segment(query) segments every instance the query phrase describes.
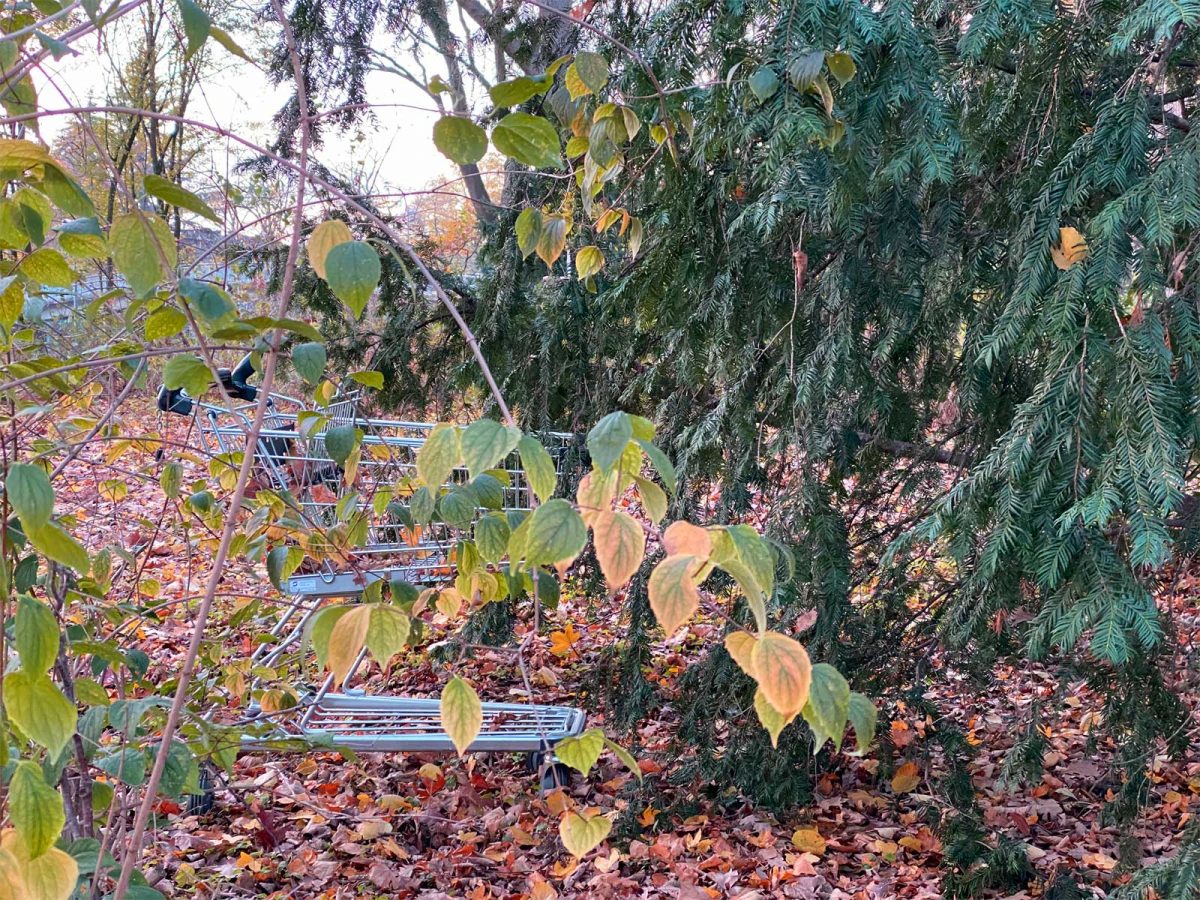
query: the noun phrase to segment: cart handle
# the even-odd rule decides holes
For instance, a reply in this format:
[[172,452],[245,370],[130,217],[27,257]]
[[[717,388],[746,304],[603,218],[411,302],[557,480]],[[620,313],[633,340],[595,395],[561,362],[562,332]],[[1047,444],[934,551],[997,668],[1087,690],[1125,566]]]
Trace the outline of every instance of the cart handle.
[[[251,353],[248,353],[233,370],[218,369],[217,373],[220,379],[220,384],[227,394],[237,399],[251,401],[257,399],[259,389],[246,383],[256,372]],[[157,406],[160,411],[174,413],[184,416],[190,415],[193,408],[193,401],[182,388],[169,389],[163,384],[157,394]]]

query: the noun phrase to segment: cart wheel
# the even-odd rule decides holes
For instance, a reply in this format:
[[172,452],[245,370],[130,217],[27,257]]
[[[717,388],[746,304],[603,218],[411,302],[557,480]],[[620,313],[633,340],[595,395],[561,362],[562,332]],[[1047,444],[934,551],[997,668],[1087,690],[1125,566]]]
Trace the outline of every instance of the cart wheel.
[[569,788],[573,778],[573,772],[565,763],[555,761],[549,764],[543,772],[541,779],[541,787],[544,792],[549,792],[558,789],[564,789]]
[[186,809],[186,815],[200,815],[211,811],[215,804],[216,769],[210,761],[204,761],[199,767],[199,780],[200,793],[185,795]]

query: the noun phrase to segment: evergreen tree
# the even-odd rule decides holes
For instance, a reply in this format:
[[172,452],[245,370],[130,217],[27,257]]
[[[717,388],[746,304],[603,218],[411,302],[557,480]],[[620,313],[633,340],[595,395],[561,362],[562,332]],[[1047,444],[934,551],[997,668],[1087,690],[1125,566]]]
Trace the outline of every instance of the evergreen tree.
[[[639,217],[646,234],[637,259],[613,232],[574,228],[567,245],[598,244],[608,263],[591,281],[575,278],[570,251],[551,266],[523,254],[514,237],[515,209],[488,218],[480,279],[462,292],[487,356],[531,424],[570,427],[616,405],[658,421],[694,503],[713,479],[722,485],[722,518],[737,518],[762,497],[773,537],[794,552],[795,572],[774,597],[775,618],[817,609],[814,644],[870,692],[919,683],[931,640],[986,661],[998,652],[1075,661],[1111,696],[1109,725],[1126,743],[1130,794],[1139,792],[1147,750],[1178,731],[1182,708],[1166,688],[1172,663],[1153,593],[1163,570],[1194,552],[1200,352],[1195,253],[1200,234],[1200,130],[1193,129],[1200,47],[1197,3],[1021,0],[868,4],[830,0],[756,3],[691,1],[595,7],[579,40],[611,59],[615,92],[643,121],[671,128],[670,140],[632,150],[600,196]],[[456,388],[465,370],[444,363],[466,355],[453,336],[429,333],[410,296],[398,290],[380,345],[440,365]],[[477,17],[474,39],[528,65],[549,15]],[[733,699],[750,684],[719,652],[694,679],[705,691],[684,730],[703,746],[722,713],[711,692],[724,666]],[[504,205],[568,211],[582,221],[572,185],[513,174]],[[437,28],[421,4],[392,3],[385,18],[391,28]],[[321,38],[353,56],[345,21],[329,21]],[[524,101],[535,112],[562,105],[553,93]],[[870,601],[850,598],[870,583]],[[927,559],[947,563],[931,577]]]

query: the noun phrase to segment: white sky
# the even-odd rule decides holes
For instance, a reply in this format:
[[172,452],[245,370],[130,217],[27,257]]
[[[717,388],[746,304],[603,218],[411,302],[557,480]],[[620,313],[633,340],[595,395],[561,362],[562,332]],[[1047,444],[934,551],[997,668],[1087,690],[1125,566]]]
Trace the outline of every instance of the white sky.
[[[457,177],[457,171],[433,146],[431,132],[437,113],[386,105],[403,103],[432,110],[430,98],[400,77],[373,71],[367,78],[367,100],[380,105],[374,122],[366,121],[344,133],[326,129],[324,146],[315,154],[322,163],[341,173],[356,169],[379,170],[375,190],[381,192],[391,189],[412,190]],[[210,40],[214,72],[205,78],[192,103],[189,117],[226,128],[261,145],[269,143],[273,132],[272,117],[285,101],[289,85],[273,86],[263,71],[225,51],[216,41]],[[96,75],[106,69],[94,45],[82,44],[77,47],[81,54],[44,65],[57,87],[47,83],[48,78],[36,76],[40,104],[45,108],[63,108],[62,90],[72,106],[103,102],[104,90]],[[231,143],[227,152],[223,147],[215,148],[211,162],[213,174],[221,177],[249,152]],[[51,143],[68,120],[43,119],[41,129],[43,138]],[[235,37],[251,56],[255,55],[250,45],[239,33]]]

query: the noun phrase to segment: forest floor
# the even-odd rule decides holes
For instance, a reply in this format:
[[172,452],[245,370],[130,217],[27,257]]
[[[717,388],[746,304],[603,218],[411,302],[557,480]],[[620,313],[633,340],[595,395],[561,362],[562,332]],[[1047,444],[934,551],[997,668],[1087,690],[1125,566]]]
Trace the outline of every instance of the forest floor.
[[[930,824],[944,803],[930,787],[944,764],[925,738],[933,723],[886,697],[879,699],[889,758],[881,761],[878,746],[861,759],[842,756],[839,768],[819,779],[813,804],[774,816],[746,804],[709,806],[696,785],[669,784],[668,777],[680,761],[668,754],[675,725],[670,699],[698,639],[715,644],[720,627],[702,622],[655,646],[650,677],[667,700],[632,738],[613,735],[631,747],[660,800],[630,809],[630,773],[610,753],[566,794],[543,795],[517,755],[364,754],[349,762],[334,752],[244,755],[217,791],[215,808],[197,817],[164,800],[151,835],[147,867],[156,887],[171,896],[559,898],[563,897],[738,897],[922,898],[943,895],[942,845]],[[950,708],[976,751],[970,774],[989,829],[1025,843],[1036,877],[1023,892],[994,892],[989,896],[1038,897],[1063,876],[1097,898],[1127,879],[1131,868],[1119,862],[1118,832],[1099,823],[1103,803],[1115,788],[1105,766],[1115,749],[1098,734],[1103,698],[1047,667],[998,665],[986,690],[935,661],[929,684],[942,708]],[[72,496],[63,504],[93,529],[98,543],[117,542],[136,551],[141,574],[123,588],[159,600],[196,596],[207,576],[208,554],[190,548],[176,527],[152,528],[167,503],[156,482],[128,478],[129,494],[117,501],[100,484],[114,474],[96,455],[86,454],[72,468]],[[567,593],[558,609],[548,613],[529,660],[538,701],[585,706],[591,725],[605,726],[595,685],[598,660],[623,634],[619,602]],[[1144,865],[1170,856],[1200,797],[1200,741],[1185,760],[1149,759],[1152,793],[1136,828]],[[261,569],[240,561],[227,567],[212,635],[230,665],[246,657],[261,626],[224,627],[231,612],[251,596],[273,605],[282,601]],[[558,815],[566,802],[618,814],[641,830],[637,838],[612,838],[579,862],[564,850],[558,836]],[[148,679],[162,683],[176,674],[191,634],[191,612],[180,603],[140,628],[138,639],[152,661]],[[1036,703],[1045,703],[1041,778],[1020,786],[1003,783],[1000,764]],[[527,700],[509,653],[482,651],[458,665],[486,700]],[[446,671],[415,652],[394,662],[386,676],[373,667],[368,690],[436,697]],[[1172,585],[1173,638],[1185,654],[1200,635],[1199,579],[1186,571]],[[121,456],[122,468],[157,475],[151,447],[132,447]],[[700,811],[684,819],[668,813],[686,799]],[[1190,728],[1200,734],[1194,698]]]

